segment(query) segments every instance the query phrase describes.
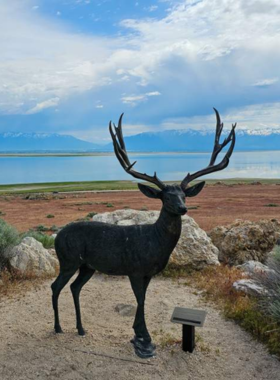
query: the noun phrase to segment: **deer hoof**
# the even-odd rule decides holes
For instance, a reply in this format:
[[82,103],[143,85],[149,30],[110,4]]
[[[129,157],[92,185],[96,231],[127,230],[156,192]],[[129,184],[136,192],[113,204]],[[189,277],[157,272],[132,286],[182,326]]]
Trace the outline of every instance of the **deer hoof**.
[[156,356],[156,352],[155,351],[156,347],[157,346],[150,341],[146,341],[142,338],[139,338],[135,336],[130,342],[134,345],[135,353],[137,356],[143,359],[151,358]]
[[81,336],[85,336],[86,335],[84,329],[82,328],[80,329],[78,329],[78,335]]
[[55,327],[55,332],[56,334],[60,334],[64,332],[63,331],[61,327],[59,326],[57,327]]

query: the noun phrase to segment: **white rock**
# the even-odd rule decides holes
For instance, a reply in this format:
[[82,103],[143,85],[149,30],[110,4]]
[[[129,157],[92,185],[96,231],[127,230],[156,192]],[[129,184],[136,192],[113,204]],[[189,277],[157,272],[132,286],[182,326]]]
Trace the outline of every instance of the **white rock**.
[[257,283],[250,279],[242,279],[233,283],[233,288],[238,291],[242,291],[250,295],[257,296],[266,294],[267,292],[263,287],[257,284]]
[[[179,241],[170,258],[170,263],[180,266],[188,267],[196,269],[201,269],[208,265],[219,265],[218,256],[219,251],[212,243],[211,239],[206,234],[191,217],[185,215],[182,218],[182,232]],[[159,216],[159,211],[140,211],[128,209],[124,210],[118,210],[113,212],[109,212],[93,216],[92,220],[111,224],[122,225],[132,225],[151,224],[155,223]]]
[[262,274],[274,273],[276,272],[270,269],[265,265],[257,261],[251,260],[246,262],[242,265],[238,265],[237,268],[241,269],[245,272],[249,274],[257,274],[255,273]]
[[44,248],[42,244],[35,239],[31,237],[25,237],[19,245],[15,246],[9,253],[9,261],[11,266],[16,269],[24,273],[30,273],[34,274],[38,276],[43,275],[55,275],[55,269],[58,264],[58,260],[54,257]]

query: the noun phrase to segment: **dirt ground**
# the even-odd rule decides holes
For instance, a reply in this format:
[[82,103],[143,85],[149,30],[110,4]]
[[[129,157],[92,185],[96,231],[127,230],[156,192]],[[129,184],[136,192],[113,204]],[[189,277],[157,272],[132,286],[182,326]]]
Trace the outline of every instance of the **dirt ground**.
[[[81,295],[81,304],[84,326],[87,331],[86,337],[78,336],[75,329],[75,318],[73,301],[68,285],[63,291],[60,297],[60,316],[64,334],[55,335],[53,331],[53,315],[51,304],[50,280],[43,284],[39,289],[28,292],[25,296],[17,299],[2,300],[0,304],[1,315],[0,332],[0,380],[54,379],[69,380],[87,379],[91,380],[100,379],[104,380],[119,379],[148,380],[152,379],[217,380],[279,380],[280,362],[275,358],[267,353],[266,349],[235,324],[222,318],[217,310],[205,303],[199,294],[182,282],[159,278],[153,279],[148,290],[146,305],[146,316],[147,324],[154,341],[157,345],[157,358],[142,360],[134,354],[132,346],[129,342],[133,335],[132,325],[134,316],[122,316],[114,310],[117,304],[122,303],[135,305],[135,301],[128,279],[96,275],[84,288]],[[193,354],[182,352],[179,341],[181,337],[181,325],[171,324],[170,319],[174,306],[179,306],[205,309],[208,313],[204,327],[197,330],[198,344]],[[168,342],[176,342],[166,346]]]
[[[1,217],[22,231],[26,231],[39,225],[49,227],[53,225],[61,226],[78,219],[83,218],[90,212],[106,212],[124,208],[156,210],[161,208],[161,202],[144,196],[140,191],[116,191],[114,192],[102,192],[45,194],[37,195],[33,194],[17,196],[0,196],[0,205]],[[280,185],[230,185],[217,185],[207,186],[196,198],[187,198],[187,206],[192,207],[187,214],[195,219],[202,228],[207,231],[218,225],[225,225],[232,222],[237,218],[252,220],[280,218]],[[48,219],[46,215],[53,215],[54,217]]]

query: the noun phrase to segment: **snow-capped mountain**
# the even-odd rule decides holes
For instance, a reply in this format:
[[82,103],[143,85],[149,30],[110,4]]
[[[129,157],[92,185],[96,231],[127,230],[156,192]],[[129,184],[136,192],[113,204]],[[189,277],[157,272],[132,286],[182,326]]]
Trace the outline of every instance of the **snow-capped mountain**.
[[86,151],[95,150],[100,147],[96,144],[81,140],[69,135],[61,135],[54,133],[31,133],[12,132],[8,132],[0,134],[0,152],[23,152],[52,151]]
[[[212,151],[215,134],[213,130],[185,130],[167,130],[159,132],[147,132],[131,136],[125,136],[126,147],[128,151],[157,152],[183,151],[190,152],[208,152]],[[98,151],[113,151],[112,143],[105,145],[99,145],[78,139],[69,135],[63,135],[48,133],[19,133],[8,132],[0,134],[0,152],[75,152]],[[242,151],[280,150],[280,130],[271,130],[269,129],[255,130],[236,129],[237,137],[235,151]],[[225,131],[221,139],[230,131]]]
[[[134,151],[184,151],[195,152],[212,151],[215,134],[214,131],[205,130],[201,131],[188,129],[190,130],[168,130],[160,132],[147,132],[132,136],[128,136],[125,138],[127,150]],[[280,150],[280,130],[270,130],[266,129],[253,131],[242,129],[236,131],[237,138],[235,150],[244,151],[273,150]],[[223,133],[221,137],[221,142],[223,137],[230,131],[228,130]],[[111,144],[105,146],[109,149]]]

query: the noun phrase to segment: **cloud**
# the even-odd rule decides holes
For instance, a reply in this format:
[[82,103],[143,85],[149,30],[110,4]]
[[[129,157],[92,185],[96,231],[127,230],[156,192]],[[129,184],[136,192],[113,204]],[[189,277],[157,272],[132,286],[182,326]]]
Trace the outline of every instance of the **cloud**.
[[[272,130],[275,129],[280,130],[280,102],[276,102],[274,103],[268,103],[256,105],[248,105],[250,106],[232,108],[226,112],[220,112],[221,119],[224,124],[224,130],[230,129],[233,123],[237,123],[237,130],[247,130],[256,131],[266,129]],[[179,129],[214,130],[216,124],[216,120],[214,112],[203,116],[199,116],[168,119],[163,121],[161,128],[166,130],[171,129]]]
[[0,65],[0,75],[2,79],[0,87],[0,114],[24,114],[37,105],[53,98],[66,99],[72,95],[82,93],[94,88],[98,88],[109,84],[111,80],[110,74],[114,75],[114,65],[109,59],[112,53],[119,45],[114,38],[108,39],[101,37],[97,38],[75,33],[65,27],[61,27],[59,21],[43,18],[40,13],[34,12],[27,5],[31,2],[28,0],[20,1],[16,0],[12,2],[0,4],[0,43],[2,50]]
[[278,82],[279,80],[278,76],[277,78],[265,79],[255,82],[252,86],[257,87],[269,87],[274,84]]
[[141,95],[137,95],[123,96],[121,99],[124,104],[128,104],[132,106],[134,106],[138,103],[140,102],[147,101],[149,97],[159,96],[162,94],[158,91],[153,91],[155,92],[149,92]]
[[158,6],[156,5],[152,5],[144,9],[147,10],[150,12],[153,12],[157,10],[158,8]]
[[48,108],[57,106],[59,103],[60,98],[54,98],[47,100],[40,103],[36,104],[36,106],[27,111],[26,114],[34,114],[39,112],[43,110]]
[[[60,111],[63,104],[64,109],[51,120],[54,126],[81,121],[80,113],[85,113],[85,119],[103,115],[104,120],[98,119],[96,125],[110,119],[119,109],[134,106],[129,121],[130,125],[148,125],[150,129],[164,127],[169,123],[180,125],[182,115],[194,125],[201,121],[206,125],[214,120],[213,115],[205,115],[214,103],[226,117],[230,117],[232,110],[243,110],[245,114],[251,113],[250,128],[270,120],[270,125],[279,123],[279,115],[271,104],[278,104],[280,87],[279,75],[280,57],[280,2],[276,0],[193,0],[167,1],[170,7],[163,18],[143,18],[123,20],[116,26],[117,34],[103,37],[88,33],[75,32],[72,24],[62,22],[68,13],[61,8],[63,17],[48,18],[42,12],[32,10],[33,1],[27,0],[14,0],[0,3],[0,43],[2,47],[0,65],[0,111],[2,115],[38,113],[55,106],[47,106],[52,99],[60,99]],[[151,97],[160,95],[160,101],[149,101]],[[271,111],[271,116],[265,115],[265,107]],[[100,112],[102,104],[106,105],[104,111]],[[95,103],[97,99],[103,99],[100,103]],[[88,129],[93,126],[88,122]]]

